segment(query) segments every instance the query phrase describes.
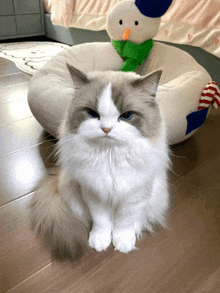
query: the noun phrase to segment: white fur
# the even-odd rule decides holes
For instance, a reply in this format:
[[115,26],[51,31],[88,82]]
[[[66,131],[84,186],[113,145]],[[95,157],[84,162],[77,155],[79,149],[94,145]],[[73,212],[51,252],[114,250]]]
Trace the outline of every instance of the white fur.
[[125,229],[121,231],[119,231],[115,230],[113,233],[113,244],[115,248],[115,250],[117,250],[121,252],[126,253],[132,250],[134,250],[136,249],[135,245],[136,239],[135,230],[133,229]]
[[92,229],[91,233],[90,231],[89,242],[89,246],[95,249],[95,250],[99,252],[103,250],[106,250],[107,248],[111,243],[111,230],[102,230],[98,231],[94,229]]
[[[111,237],[113,237],[113,244],[116,250],[126,253],[135,249],[136,236],[141,235],[141,231],[145,229],[152,231],[152,224],[158,223],[163,225],[165,220],[165,215],[168,207],[167,174],[167,170],[169,162],[166,139],[165,130],[162,129],[160,138],[153,144],[145,137],[142,136],[136,127],[124,121],[119,120],[119,113],[111,98],[111,83],[104,90],[99,100],[98,109],[101,120],[92,118],[84,121],[80,126],[76,134],[65,133],[65,125],[61,126],[62,132],[60,143],[60,161],[62,168],[66,170],[70,175],[72,179],[80,183],[83,198],[85,206],[77,207],[80,203],[73,200],[72,207],[75,213],[80,212],[80,217],[82,217],[82,211],[87,205],[93,222],[93,228],[90,234],[89,241],[89,245],[98,251],[105,250],[111,242]],[[107,136],[102,130],[103,127],[112,128]]]
[[112,91],[111,90],[111,83],[109,83],[107,87],[104,90],[99,100],[98,107],[98,111],[100,115],[100,124],[101,128],[112,128],[116,125],[118,121],[117,121],[120,114],[113,102],[111,96]]

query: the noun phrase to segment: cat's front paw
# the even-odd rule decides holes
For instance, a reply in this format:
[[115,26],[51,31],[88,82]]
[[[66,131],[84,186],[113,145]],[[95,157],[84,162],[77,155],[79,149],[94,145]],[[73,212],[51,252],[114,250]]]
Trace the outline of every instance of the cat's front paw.
[[99,252],[107,249],[111,242],[111,232],[110,230],[100,231],[92,230],[89,235],[89,246]]
[[127,253],[133,250],[134,250],[138,249],[135,246],[136,240],[136,236],[134,231],[132,230],[123,230],[119,231],[113,231],[113,244],[116,250],[123,253]]

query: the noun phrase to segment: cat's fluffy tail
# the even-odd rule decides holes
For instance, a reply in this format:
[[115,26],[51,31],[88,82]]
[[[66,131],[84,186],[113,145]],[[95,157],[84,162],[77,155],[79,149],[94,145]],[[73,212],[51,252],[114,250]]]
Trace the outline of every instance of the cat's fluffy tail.
[[29,209],[31,221],[31,227],[35,234],[41,236],[51,253],[52,258],[61,261],[66,260],[75,261],[80,259],[88,249],[88,224],[83,222],[82,220],[76,217],[63,197],[59,194],[58,187],[58,174],[48,175],[45,179],[44,178],[37,188],[35,193],[30,202],[28,207]]

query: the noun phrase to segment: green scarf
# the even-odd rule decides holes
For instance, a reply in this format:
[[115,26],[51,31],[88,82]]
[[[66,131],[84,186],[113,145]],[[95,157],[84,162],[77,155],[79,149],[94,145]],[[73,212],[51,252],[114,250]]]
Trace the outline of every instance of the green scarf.
[[140,44],[136,44],[136,43],[130,41],[126,41],[122,40],[123,41],[113,40],[111,41],[113,46],[122,58],[126,58],[120,70],[121,71],[135,71],[138,66],[138,65],[142,64],[148,54],[153,46],[153,41],[154,40],[150,39]]

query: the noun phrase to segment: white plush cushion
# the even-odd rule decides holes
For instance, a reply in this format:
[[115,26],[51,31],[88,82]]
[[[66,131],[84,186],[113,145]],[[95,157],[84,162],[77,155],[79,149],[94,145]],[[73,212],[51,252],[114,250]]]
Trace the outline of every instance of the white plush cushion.
[[[66,66],[66,62],[86,72],[93,70],[110,70],[119,71],[124,62],[110,43],[86,43],[71,47],[63,51],[54,57],[40,70],[31,79],[28,96],[29,104],[33,114],[46,131],[57,137],[57,130],[72,97],[73,92],[72,81],[68,70]],[[158,69],[163,69],[163,71],[157,96],[158,102],[168,130],[168,137],[170,144],[174,144],[183,141],[194,133],[194,131],[186,136],[187,123],[186,116],[192,112],[197,110],[199,101],[202,91],[207,83],[211,81],[210,75],[187,53],[179,49],[160,43],[155,42],[151,52],[144,63],[137,69],[137,73],[143,75]]]

